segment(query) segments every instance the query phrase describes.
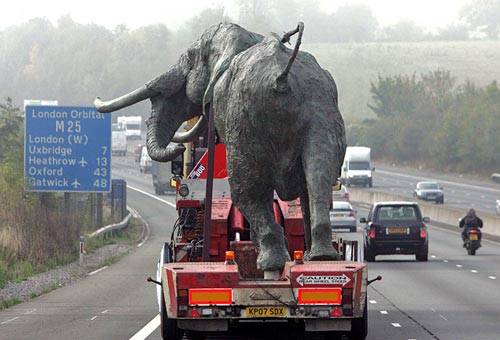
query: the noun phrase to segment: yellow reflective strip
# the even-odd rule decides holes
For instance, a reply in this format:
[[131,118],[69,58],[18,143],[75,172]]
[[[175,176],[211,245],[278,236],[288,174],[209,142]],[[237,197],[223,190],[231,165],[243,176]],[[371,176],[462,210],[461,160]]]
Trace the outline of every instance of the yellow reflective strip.
[[207,304],[208,303],[231,303],[231,296],[230,291],[195,291],[191,292],[191,298],[190,303],[194,304],[201,303]]

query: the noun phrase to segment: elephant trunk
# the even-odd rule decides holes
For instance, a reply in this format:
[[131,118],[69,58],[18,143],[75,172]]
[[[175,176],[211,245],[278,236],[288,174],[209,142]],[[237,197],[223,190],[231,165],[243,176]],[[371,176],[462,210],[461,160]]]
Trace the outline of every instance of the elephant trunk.
[[94,105],[99,112],[106,113],[112,112],[134,104],[146,99],[150,98],[157,94],[151,90],[145,85],[129,93],[118,98],[107,101],[102,101],[100,97],[96,97],[94,101]]
[[174,160],[174,159],[185,151],[185,148],[183,144],[169,145],[169,143],[175,133],[176,129],[180,124],[172,124],[172,121],[168,122],[164,116],[155,113],[146,121],[147,129],[146,144],[149,155],[154,160],[162,162],[166,162]]

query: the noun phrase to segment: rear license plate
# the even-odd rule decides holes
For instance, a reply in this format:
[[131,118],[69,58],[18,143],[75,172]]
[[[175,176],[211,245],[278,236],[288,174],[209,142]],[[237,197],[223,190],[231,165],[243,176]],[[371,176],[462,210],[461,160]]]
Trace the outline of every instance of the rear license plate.
[[249,317],[286,317],[287,315],[287,308],[285,307],[276,307],[272,306],[274,307],[246,307],[246,316]]
[[477,241],[478,239],[478,235],[476,234],[470,234],[469,236],[469,240],[473,241]]
[[344,214],[335,214],[332,216],[337,217],[344,217]]
[[387,233],[390,234],[406,234],[407,232],[407,228],[387,228]]

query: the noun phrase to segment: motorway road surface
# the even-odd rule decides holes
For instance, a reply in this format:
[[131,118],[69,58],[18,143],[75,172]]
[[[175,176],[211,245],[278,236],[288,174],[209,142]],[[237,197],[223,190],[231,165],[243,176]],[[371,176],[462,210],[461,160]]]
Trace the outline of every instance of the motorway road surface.
[[[155,285],[146,283],[145,277],[155,275],[157,258],[163,242],[169,240],[172,225],[176,217],[172,196],[155,196],[150,175],[139,173],[138,166],[130,155],[125,158],[116,157],[113,161],[113,178],[125,178],[128,184],[128,203],[137,210],[150,227],[149,240],[116,263],[97,272],[84,279],[22,304],[0,311],[0,340],[30,339],[64,340],[71,339],[149,339],[160,339],[159,324]],[[378,256],[376,263],[369,263],[369,276],[383,275],[383,280],[368,287],[369,333],[367,339],[376,340],[440,339],[445,340],[500,340],[500,244],[485,240],[475,256],[468,256],[462,247],[459,233],[430,226],[429,230],[430,244],[430,260],[425,263],[415,261],[413,256]],[[254,332],[262,327],[252,327],[237,339],[275,339],[300,338],[299,334],[285,335],[283,327],[275,325],[264,334]],[[358,206],[359,218],[367,212]],[[214,336],[213,339],[227,337]]]
[[377,166],[376,170],[373,174],[373,188],[366,190],[380,191],[409,198],[413,198],[413,190],[417,182],[426,180],[438,182],[443,188],[445,198],[444,205],[445,206],[463,210],[465,215],[466,211],[471,208],[475,208],[478,214],[485,214],[496,215],[495,207],[496,199],[500,199],[500,184],[486,180],[482,180],[475,178],[469,178],[468,176],[433,173],[424,170],[408,169],[401,169],[383,165]]

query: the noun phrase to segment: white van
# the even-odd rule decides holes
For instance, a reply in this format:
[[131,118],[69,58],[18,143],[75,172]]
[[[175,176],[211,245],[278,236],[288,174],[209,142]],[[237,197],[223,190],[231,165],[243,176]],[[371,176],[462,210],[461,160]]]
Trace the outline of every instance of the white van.
[[143,145],[141,152],[141,154],[139,164],[140,172],[143,173],[151,173],[152,169],[152,160],[147,151],[147,147]]
[[119,123],[114,123],[116,124],[112,124],[112,145],[111,143],[112,150],[112,154],[115,154],[125,156],[127,152],[127,140],[125,126]]
[[349,187],[352,185],[361,185],[371,187],[373,186],[372,173],[375,169],[372,165],[371,158],[371,150],[369,147],[359,146],[348,146],[346,150],[344,161],[341,171],[341,181]]

